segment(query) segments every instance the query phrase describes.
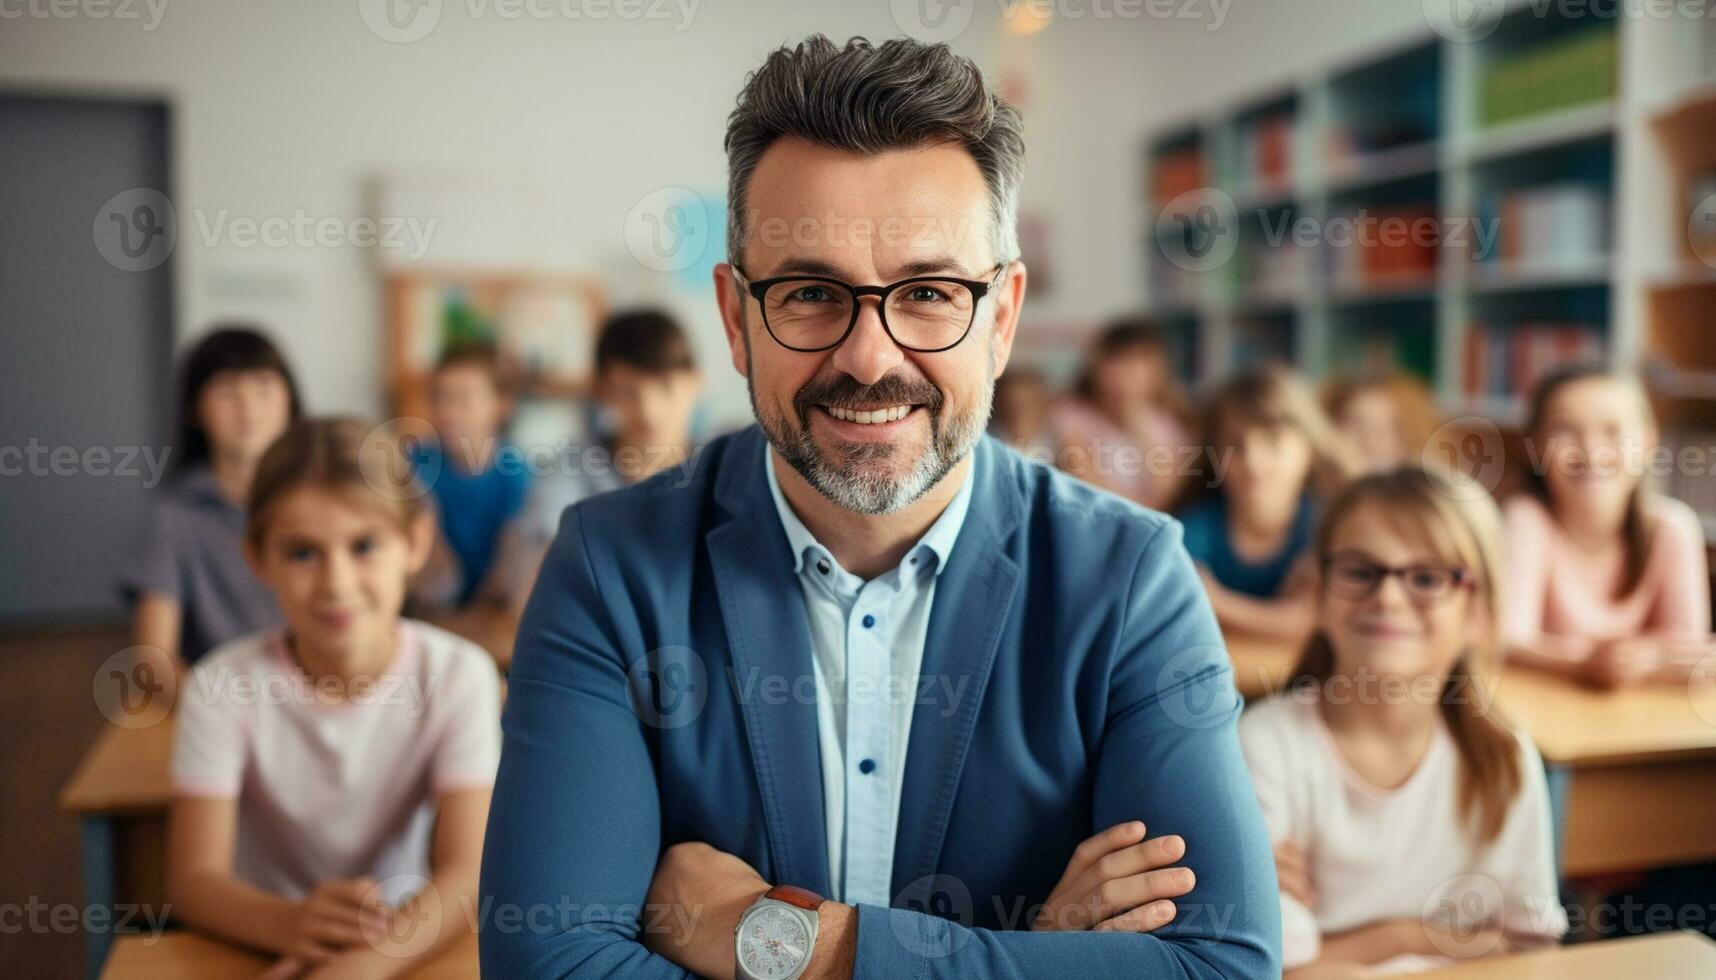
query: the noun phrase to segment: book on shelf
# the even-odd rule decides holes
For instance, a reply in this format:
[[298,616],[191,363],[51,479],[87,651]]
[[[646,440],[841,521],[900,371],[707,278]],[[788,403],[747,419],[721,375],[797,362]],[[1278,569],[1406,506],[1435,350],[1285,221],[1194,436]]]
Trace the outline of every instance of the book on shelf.
[[1204,155],[1202,149],[1197,147],[1185,147],[1164,152],[1155,157],[1151,171],[1151,190],[1154,201],[1159,206],[1163,205],[1184,193],[1195,191],[1206,186]]
[[1441,232],[1441,226],[1433,205],[1422,204],[1350,210],[1340,217],[1352,222],[1353,230],[1349,244],[1343,246],[1330,243],[1329,277],[1341,290],[1361,291],[1367,288],[1430,282],[1436,274]]
[[1567,32],[1496,56],[1482,68],[1479,83],[1480,120],[1485,126],[1517,121],[1544,113],[1614,98],[1618,82],[1619,36],[1612,22],[1587,29]]
[[1548,371],[1562,364],[1597,362],[1604,354],[1600,328],[1591,324],[1544,322],[1493,324],[1473,322],[1466,333],[1463,355],[1463,392],[1469,400],[1505,400],[1529,394],[1535,385]]
[[1602,263],[1608,254],[1608,206],[1606,188],[1593,182],[1566,181],[1519,188],[1487,195],[1479,216],[1484,224],[1472,238],[1473,257],[1483,270],[1548,271],[1588,268]]
[[1239,124],[1237,151],[1235,157],[1235,184],[1251,192],[1267,192],[1287,187],[1291,183],[1295,118],[1292,112],[1279,112],[1245,121]]

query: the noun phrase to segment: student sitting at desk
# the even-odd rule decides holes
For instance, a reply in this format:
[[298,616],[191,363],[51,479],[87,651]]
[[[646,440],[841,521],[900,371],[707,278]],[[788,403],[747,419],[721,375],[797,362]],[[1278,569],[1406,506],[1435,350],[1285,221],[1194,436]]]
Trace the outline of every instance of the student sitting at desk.
[[1532,399],[1528,430],[1532,461],[1526,492],[1510,500],[1505,509],[1511,573],[1503,632],[1514,659],[1577,675],[1609,688],[1648,680],[1681,684],[1712,649],[1710,590],[1703,530],[1696,514],[1682,502],[1652,491],[1645,483],[1645,464],[1659,448],[1652,412],[1639,382],[1592,367],[1573,367],[1551,375],[1540,384]]
[[1252,636],[1298,640],[1312,627],[1311,570],[1304,557],[1313,533],[1317,501],[1335,492],[1353,470],[1350,452],[1326,418],[1307,384],[1284,365],[1270,365],[1240,374],[1210,394],[1204,414],[1204,464],[1212,469],[1207,478],[1191,482],[1190,501],[1180,509],[1187,549],[1196,563],[1222,629]]
[[230,327],[213,330],[191,349],[180,372],[178,478],[160,494],[139,552],[120,578],[121,590],[134,605],[134,639],[158,674],[177,678],[215,645],[279,622],[279,611],[272,596],[246,565],[243,558],[244,505],[258,461],[268,447],[301,412],[297,388],[285,360],[267,338],[251,329]]
[[563,511],[584,499],[636,483],[662,470],[684,464],[693,453],[692,432],[697,400],[702,390],[702,379],[688,338],[676,320],[660,310],[640,309],[614,314],[600,329],[594,353],[595,391],[611,430],[601,455],[563,461],[563,467],[535,479],[520,516],[507,528],[497,563],[512,582],[506,589],[514,605],[521,610],[560,524]]
[[[528,467],[520,454],[504,451],[503,432],[512,405],[499,351],[489,342],[471,341],[448,346],[437,364],[431,384],[431,414],[437,440],[418,447],[414,462],[423,482],[431,491],[437,508],[441,537],[431,558],[436,567],[413,582],[413,598],[432,605],[465,606],[475,598],[504,594],[507,574],[495,562],[505,529],[522,509],[530,484]],[[441,566],[450,562],[456,568],[450,577]]]
[[246,542],[249,558],[279,600],[287,626],[235,640],[206,657],[179,694],[167,852],[167,890],[174,914],[189,925],[317,969],[310,976],[391,977],[431,959],[466,932],[499,749],[498,676],[487,654],[469,642],[400,615],[408,576],[426,560],[433,538],[432,518],[407,488],[374,485],[395,469],[361,467],[359,455],[398,451],[386,441],[366,439],[370,426],[344,418],[300,423],[262,458],[252,492]]
[[1289,690],[1248,710],[1240,722],[1242,742],[1275,848],[1283,916],[1283,960],[1288,976],[1340,975],[1364,966],[1394,969],[1548,943],[1566,931],[1565,915],[1558,903],[1547,788],[1538,752],[1491,711],[1481,682],[1495,649],[1500,521],[1487,494],[1467,481],[1404,468],[1360,479],[1331,505],[1314,550],[1321,575],[1314,595],[1319,623],[1296,668]]

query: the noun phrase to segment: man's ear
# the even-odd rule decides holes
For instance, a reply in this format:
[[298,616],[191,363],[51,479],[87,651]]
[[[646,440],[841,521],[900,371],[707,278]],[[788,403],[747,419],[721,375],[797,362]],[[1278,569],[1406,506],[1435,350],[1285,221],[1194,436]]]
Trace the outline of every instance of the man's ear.
[[990,341],[994,364],[992,377],[1000,378],[1009,360],[1018,325],[1027,285],[1027,269],[1022,261],[1015,260],[1007,264],[997,289],[990,294],[994,299],[994,314]]
[[719,263],[714,267],[713,276],[716,297],[734,368],[741,377],[748,377],[748,363],[743,306],[744,302],[743,288],[732,265],[728,263]]

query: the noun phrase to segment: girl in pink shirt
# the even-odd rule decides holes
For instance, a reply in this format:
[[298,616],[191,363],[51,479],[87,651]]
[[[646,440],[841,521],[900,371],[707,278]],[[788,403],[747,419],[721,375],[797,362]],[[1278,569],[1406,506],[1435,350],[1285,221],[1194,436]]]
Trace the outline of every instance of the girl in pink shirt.
[[1651,491],[1645,482],[1647,466],[1659,448],[1654,418],[1639,383],[1594,368],[1580,367],[1557,372],[1542,382],[1533,397],[1528,427],[1529,492],[1509,500],[1505,512],[1510,559],[1509,596],[1503,619],[1504,634],[1514,659],[1578,675],[1608,688],[1643,681],[1683,682],[1712,650],[1710,594],[1704,537],[1699,519],[1685,503]]
[[283,957],[273,976],[394,977],[430,960],[466,932],[475,901],[483,833],[499,752],[499,678],[487,653],[449,633],[399,617],[408,579],[427,559],[435,535],[431,517],[392,438],[347,418],[304,422],[287,431],[262,457],[252,485],[245,542],[247,558],[278,600],[286,626],[227,643],[200,662],[179,690],[172,769],[174,793],[169,820],[167,891],[176,916],[191,926]]

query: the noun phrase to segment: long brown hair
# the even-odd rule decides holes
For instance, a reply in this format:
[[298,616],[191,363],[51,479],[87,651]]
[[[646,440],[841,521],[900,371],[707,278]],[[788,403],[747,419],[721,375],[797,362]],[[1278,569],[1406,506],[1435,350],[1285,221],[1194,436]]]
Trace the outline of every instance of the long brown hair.
[[[1531,397],[1526,429],[1529,438],[1540,447],[1546,445],[1543,433],[1548,408],[1553,398],[1565,387],[1586,380],[1608,380],[1629,388],[1637,398],[1642,418],[1649,428],[1656,429],[1655,417],[1642,387],[1636,378],[1612,372],[1599,365],[1579,364],[1557,369],[1540,380]],[[1653,529],[1646,512],[1648,489],[1642,477],[1628,498],[1621,530],[1626,564],[1614,598],[1624,597],[1638,587],[1648,564]],[[1556,513],[1542,467],[1529,465],[1524,480],[1526,490],[1540,500],[1551,515]]]
[[[1483,604],[1490,627],[1482,641],[1464,652],[1449,673],[1439,699],[1440,711],[1461,759],[1457,802],[1468,832],[1480,844],[1496,840],[1523,782],[1516,737],[1485,700],[1485,688],[1474,681],[1485,675],[1492,676],[1500,663],[1496,624],[1501,607],[1502,553],[1499,512],[1485,490],[1463,476],[1407,466],[1355,480],[1331,503],[1318,530],[1314,547],[1319,569],[1330,552],[1336,528],[1363,505],[1381,507],[1416,532],[1441,559],[1465,569],[1474,576],[1473,600]],[[1321,624],[1308,640],[1290,682],[1291,687],[1321,689],[1333,673],[1335,655]]]
[[402,450],[398,433],[388,426],[375,426],[353,418],[313,418],[296,423],[270,446],[260,461],[252,483],[248,503],[246,537],[252,547],[261,548],[276,504],[291,491],[308,486],[332,491],[379,512],[406,533],[427,509],[423,497],[427,493]]
[[[1215,461],[1231,448],[1224,434],[1234,425],[1293,425],[1309,442],[1314,456],[1308,484],[1315,495],[1325,501],[1336,495],[1359,469],[1354,452],[1326,415],[1310,385],[1284,363],[1268,363],[1243,371],[1204,395],[1199,414],[1206,463]],[[1176,506],[1215,496],[1220,487],[1214,480],[1187,480],[1184,499]]]

